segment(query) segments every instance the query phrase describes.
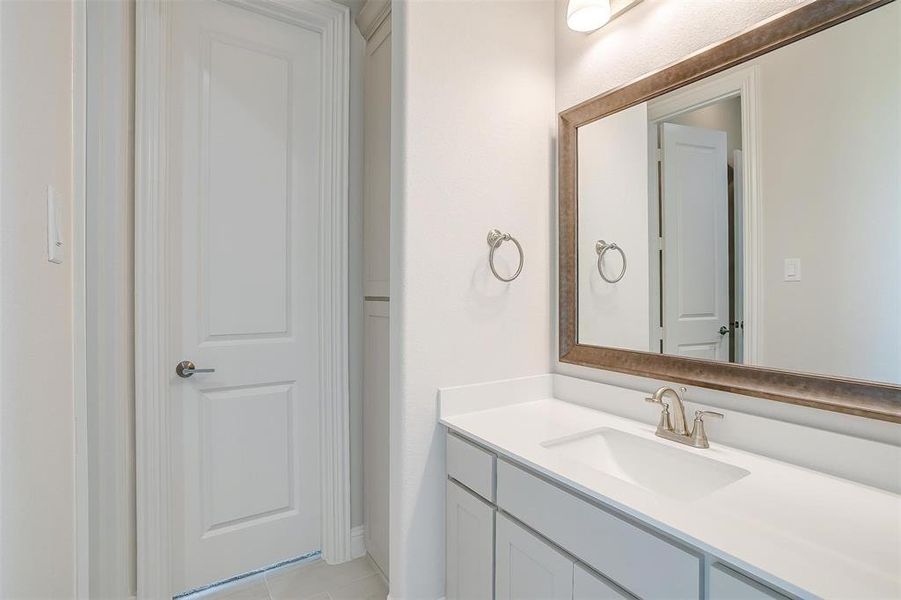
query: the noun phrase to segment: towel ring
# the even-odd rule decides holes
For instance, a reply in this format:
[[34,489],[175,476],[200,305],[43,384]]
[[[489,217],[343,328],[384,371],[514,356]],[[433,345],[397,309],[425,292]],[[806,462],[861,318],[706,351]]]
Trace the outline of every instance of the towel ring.
[[[623,250],[615,242],[608,243],[603,240],[598,240],[596,244],[596,251],[598,255],[597,264],[597,268],[600,275],[605,282],[612,283],[616,283],[622,279],[626,271],[626,256]],[[617,250],[620,254],[622,258],[622,269],[619,275],[614,278],[608,278],[603,269],[602,262],[604,255],[609,250]]]
[[[511,282],[519,276],[522,270],[524,263],[524,252],[519,242],[512,236],[508,233],[503,233],[497,229],[493,229],[488,232],[487,241],[490,247],[489,258],[489,265],[492,272],[496,278],[503,282]],[[514,274],[509,278],[505,278],[498,274],[494,264],[494,257],[495,251],[507,240],[514,242],[519,254],[519,265]]]

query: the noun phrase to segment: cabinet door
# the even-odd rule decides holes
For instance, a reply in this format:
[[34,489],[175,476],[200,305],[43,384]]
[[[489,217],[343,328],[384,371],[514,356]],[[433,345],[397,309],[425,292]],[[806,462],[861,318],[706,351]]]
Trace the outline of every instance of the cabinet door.
[[497,600],[571,600],[573,596],[573,570],[574,564],[572,560],[501,513],[497,516],[496,535],[496,571],[495,576]]
[[602,579],[591,572],[580,564],[576,564],[573,579],[573,600],[633,600],[633,597],[610,582]]
[[494,564],[494,538],[495,508],[453,481],[448,480],[446,491],[446,594],[447,600],[491,600],[494,596],[493,568]]
[[710,572],[709,600],[787,600],[787,597],[720,564],[716,564],[711,567]]

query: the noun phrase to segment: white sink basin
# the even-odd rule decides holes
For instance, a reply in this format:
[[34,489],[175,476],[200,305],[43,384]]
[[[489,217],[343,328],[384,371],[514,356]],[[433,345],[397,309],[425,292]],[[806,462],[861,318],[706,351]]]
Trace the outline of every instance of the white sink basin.
[[649,491],[683,500],[693,500],[710,494],[748,475],[749,471],[720,461],[676,448],[664,443],[644,438],[611,428],[601,428],[543,442],[540,444],[562,458],[573,461]]

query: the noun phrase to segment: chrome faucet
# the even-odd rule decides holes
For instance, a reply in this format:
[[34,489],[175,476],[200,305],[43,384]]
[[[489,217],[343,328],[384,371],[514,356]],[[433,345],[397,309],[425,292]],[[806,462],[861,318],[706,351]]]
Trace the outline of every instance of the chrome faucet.
[[[684,407],[680,393],[669,387],[664,386],[658,389],[652,396],[644,399],[648,402],[660,404],[662,409],[656,432],[656,436],[699,448],[709,448],[709,443],[704,426],[703,417],[707,416],[719,418],[724,418],[723,414],[718,412],[700,410],[695,412],[695,418],[690,433],[686,426]],[[668,395],[672,397],[674,418],[671,422],[670,407],[664,400]],[[687,391],[684,386],[679,389],[683,393]]]

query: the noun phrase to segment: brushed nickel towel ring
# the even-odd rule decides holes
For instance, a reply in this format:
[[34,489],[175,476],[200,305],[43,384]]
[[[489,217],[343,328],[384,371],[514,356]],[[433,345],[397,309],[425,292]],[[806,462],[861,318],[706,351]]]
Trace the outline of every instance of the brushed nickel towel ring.
[[[522,270],[524,263],[524,252],[519,242],[512,236],[508,233],[503,233],[497,229],[493,229],[488,232],[487,241],[490,247],[489,258],[489,265],[492,272],[496,278],[503,282],[511,282],[519,276]],[[519,265],[514,274],[509,278],[505,278],[498,274],[494,264],[494,256],[496,249],[500,247],[502,243],[508,240],[514,242],[519,254]]]
[[[622,279],[626,271],[626,256],[623,250],[615,242],[608,243],[603,240],[598,240],[596,244],[596,251],[598,255],[597,264],[597,268],[600,275],[605,282],[612,283],[616,283]],[[617,250],[620,254],[622,258],[622,269],[619,275],[614,278],[608,278],[603,269],[602,262],[604,255],[609,250]]]

